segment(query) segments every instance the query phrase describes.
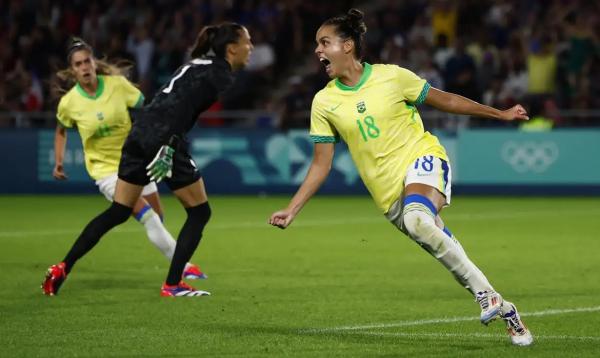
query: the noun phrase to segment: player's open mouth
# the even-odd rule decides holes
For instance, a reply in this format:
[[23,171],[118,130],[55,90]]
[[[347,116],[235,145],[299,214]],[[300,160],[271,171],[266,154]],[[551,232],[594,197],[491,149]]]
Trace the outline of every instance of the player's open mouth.
[[325,67],[326,70],[329,74],[329,72],[331,69],[331,64],[329,60],[323,57],[322,56],[319,60]]

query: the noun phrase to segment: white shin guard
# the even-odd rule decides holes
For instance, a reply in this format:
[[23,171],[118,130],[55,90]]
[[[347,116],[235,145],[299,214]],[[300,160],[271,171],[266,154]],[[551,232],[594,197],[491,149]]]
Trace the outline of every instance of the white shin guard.
[[435,224],[435,217],[431,211],[426,205],[416,202],[410,202],[403,208],[402,217],[403,228],[407,235],[416,242],[446,267],[453,275],[458,282],[474,294],[481,291],[489,291],[493,289],[485,276],[467,256],[459,242],[454,237],[450,237],[441,229]]

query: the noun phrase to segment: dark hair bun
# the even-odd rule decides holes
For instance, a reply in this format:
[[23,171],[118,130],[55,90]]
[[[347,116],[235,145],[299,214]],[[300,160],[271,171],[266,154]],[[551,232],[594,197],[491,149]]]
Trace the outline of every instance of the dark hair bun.
[[361,34],[361,35],[366,33],[367,29],[367,28],[363,20],[364,14],[362,11],[355,8],[353,8],[348,11],[347,16],[348,19],[351,27],[356,33]]

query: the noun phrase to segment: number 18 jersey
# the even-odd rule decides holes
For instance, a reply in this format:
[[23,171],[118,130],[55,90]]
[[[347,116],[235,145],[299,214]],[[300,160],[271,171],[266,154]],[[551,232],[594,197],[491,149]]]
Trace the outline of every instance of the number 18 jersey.
[[436,137],[425,131],[421,118],[415,106],[424,102],[430,87],[428,83],[409,70],[393,65],[375,64],[364,63],[364,70],[359,82],[353,87],[346,86],[337,79],[330,81],[327,86],[316,94],[312,102],[310,136],[315,143],[337,142],[341,138],[346,142],[354,162],[363,181],[379,208],[386,213],[394,202],[401,197],[404,187],[404,181],[408,166],[414,163],[415,159],[424,155],[432,155],[448,161],[446,153]]

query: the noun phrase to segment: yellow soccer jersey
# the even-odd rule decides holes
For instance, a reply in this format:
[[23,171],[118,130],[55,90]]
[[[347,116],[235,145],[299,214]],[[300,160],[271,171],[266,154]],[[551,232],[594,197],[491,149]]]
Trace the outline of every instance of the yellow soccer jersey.
[[97,180],[117,172],[121,156],[121,150],[125,140],[131,128],[131,121],[128,108],[142,106],[144,98],[143,94],[123,76],[98,76],[98,86],[95,96],[89,96],[78,83],[60,99],[57,112],[57,119],[65,127],[76,127],[80,135],[82,141],[87,171],[91,177]]
[[448,160],[444,149],[437,138],[424,130],[423,124],[415,105],[422,103],[426,98],[430,85],[411,71],[397,66],[380,64],[372,65],[365,63],[362,77],[356,86],[348,87],[336,79],[329,82],[326,87],[316,94],[312,102],[310,136],[315,143],[336,142],[341,137],[347,144],[360,176],[380,209],[386,213],[394,202],[401,197],[404,187],[404,180],[408,167],[417,158],[424,155],[432,155]]

